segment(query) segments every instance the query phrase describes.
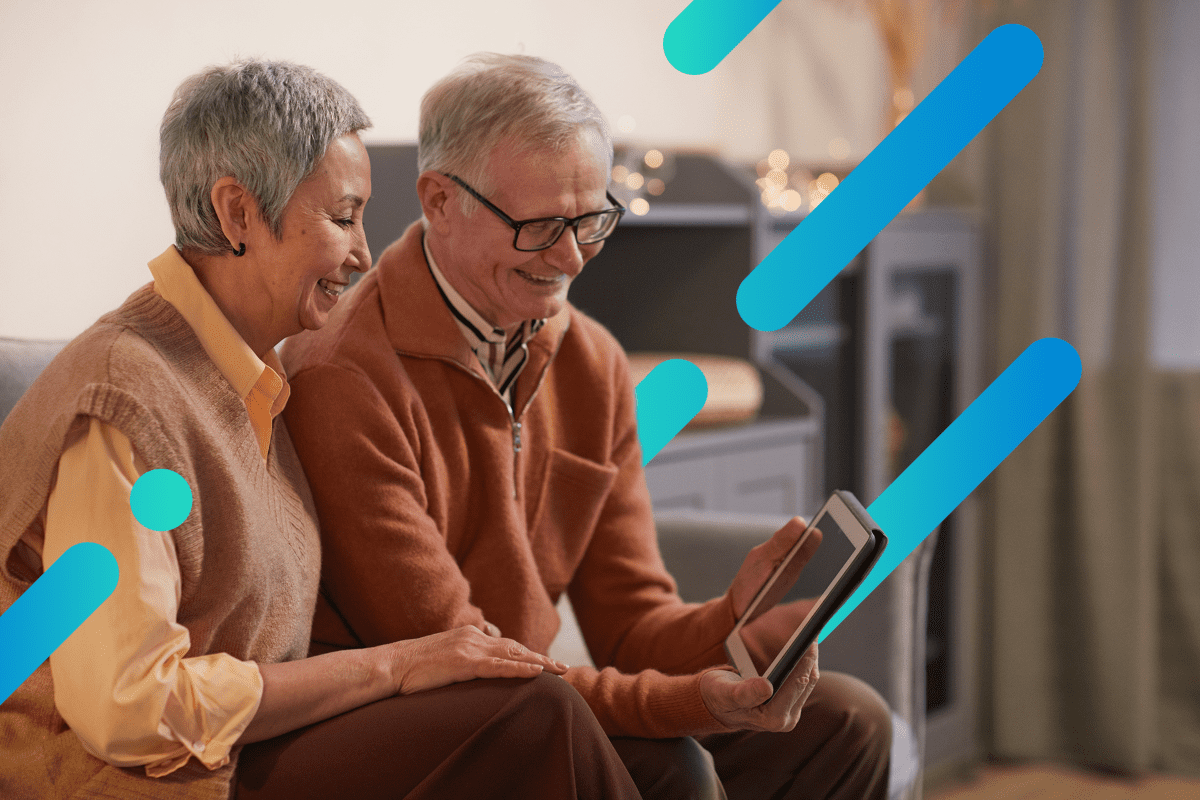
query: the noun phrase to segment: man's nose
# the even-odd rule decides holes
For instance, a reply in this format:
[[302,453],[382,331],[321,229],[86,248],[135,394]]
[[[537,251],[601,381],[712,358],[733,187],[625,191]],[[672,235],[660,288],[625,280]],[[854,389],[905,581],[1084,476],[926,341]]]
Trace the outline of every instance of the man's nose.
[[577,241],[574,227],[569,227],[564,230],[555,244],[543,251],[543,258],[549,264],[572,278],[579,274],[583,267],[585,260]]

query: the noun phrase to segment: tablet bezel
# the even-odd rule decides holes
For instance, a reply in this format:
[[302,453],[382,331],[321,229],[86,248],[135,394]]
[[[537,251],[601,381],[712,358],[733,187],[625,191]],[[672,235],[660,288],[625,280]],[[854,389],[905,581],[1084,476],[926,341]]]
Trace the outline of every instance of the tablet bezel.
[[854,547],[835,577],[822,593],[808,614],[799,624],[768,666],[763,675],[770,676],[789,653],[798,637],[814,617],[820,613],[831,592],[843,581],[848,571],[870,554],[878,544],[872,529],[868,529],[840,495],[835,492],[813,518],[814,523],[808,527],[763,585],[735,625],[725,642],[726,650],[738,671],[745,679],[760,676],[741,637],[741,630],[748,621],[754,619],[757,606],[800,550],[823,515],[828,514],[841,528]]

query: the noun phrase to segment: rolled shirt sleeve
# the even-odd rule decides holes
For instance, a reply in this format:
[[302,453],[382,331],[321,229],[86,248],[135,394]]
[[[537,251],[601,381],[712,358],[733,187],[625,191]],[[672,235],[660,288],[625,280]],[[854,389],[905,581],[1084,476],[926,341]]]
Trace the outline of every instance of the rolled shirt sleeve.
[[161,777],[181,768],[192,756],[211,770],[228,764],[231,749],[257,712],[263,684],[257,664],[220,653],[185,658],[191,644],[188,630],[176,621],[182,587],[172,534],[145,529],[133,516],[129,502],[132,486],[143,470],[126,435],[94,418],[81,438],[67,448],[59,461],[57,481],[47,504],[43,565],[48,568],[67,548],[84,541],[102,544],[114,554],[121,572],[115,592],[49,657],[57,708],[89,753],[119,767],[144,766],[149,777]]

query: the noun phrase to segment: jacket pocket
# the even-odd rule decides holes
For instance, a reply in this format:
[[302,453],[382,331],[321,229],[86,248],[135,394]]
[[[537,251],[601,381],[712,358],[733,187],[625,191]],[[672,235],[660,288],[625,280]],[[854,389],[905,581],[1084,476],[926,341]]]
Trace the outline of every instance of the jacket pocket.
[[532,529],[531,542],[542,581],[555,601],[568,584],[585,553],[618,472],[617,466],[594,462],[564,450],[554,449],[549,456],[539,504]]

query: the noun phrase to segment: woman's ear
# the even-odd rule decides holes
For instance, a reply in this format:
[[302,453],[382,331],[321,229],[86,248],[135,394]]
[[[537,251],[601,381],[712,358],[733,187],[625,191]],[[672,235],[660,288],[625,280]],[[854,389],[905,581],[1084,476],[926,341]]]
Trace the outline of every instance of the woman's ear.
[[251,217],[257,213],[257,204],[247,190],[231,176],[225,176],[215,182],[210,193],[210,197],[225,236],[229,243],[231,249],[235,251],[250,238],[249,231]]
[[425,170],[418,178],[416,186],[424,217],[432,228],[443,235],[447,235],[449,231],[449,224],[447,204],[451,201],[452,189],[452,183],[449,178],[434,170]]

